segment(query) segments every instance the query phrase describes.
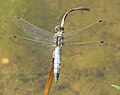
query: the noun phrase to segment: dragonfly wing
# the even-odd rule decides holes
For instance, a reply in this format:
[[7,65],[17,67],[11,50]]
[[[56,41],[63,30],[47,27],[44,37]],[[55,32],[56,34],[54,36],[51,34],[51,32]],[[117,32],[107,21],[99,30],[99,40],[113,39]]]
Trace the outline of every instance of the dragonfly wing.
[[[87,50],[90,50],[99,48],[104,46],[105,42],[103,41],[92,41],[88,42],[76,42],[64,43],[63,52],[64,55],[66,56],[70,56],[77,55],[78,53],[78,55]],[[67,52],[70,51],[72,52]]]
[[17,36],[13,36],[9,37],[10,40],[18,44],[19,44],[27,46],[44,46],[42,47],[47,46],[52,46],[52,43],[46,43],[42,41],[35,40],[23,37]]
[[[104,43],[104,41],[93,41],[89,42],[80,42],[82,43],[76,42],[66,43],[65,42],[64,47],[69,47],[80,46],[83,47],[81,46],[86,46],[93,45],[91,46],[98,45],[103,45]],[[71,45],[71,43],[72,43],[72,44]]]
[[[89,25],[84,28],[74,31],[65,35],[65,42],[73,40],[74,38],[78,40],[86,37],[86,39],[90,36],[94,34],[95,34],[95,32],[99,31],[102,27],[103,26],[106,24],[106,21],[102,20],[98,20],[100,21],[97,21]],[[83,32],[85,33],[80,35],[80,33],[83,33]],[[85,34],[85,35],[84,36],[84,34]]]
[[36,39],[44,40],[48,40],[53,41],[53,37],[54,35],[46,30],[43,29],[33,25],[25,20],[17,16],[14,16],[16,17],[12,17],[14,18],[12,19],[15,24],[24,31],[27,35],[32,37]]

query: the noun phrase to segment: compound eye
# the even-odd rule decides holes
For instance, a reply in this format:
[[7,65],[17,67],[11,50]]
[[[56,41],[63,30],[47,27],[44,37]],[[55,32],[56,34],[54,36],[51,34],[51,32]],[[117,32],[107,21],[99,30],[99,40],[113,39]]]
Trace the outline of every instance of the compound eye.
[[58,27],[57,30],[58,31],[61,29]]
[[58,27],[55,29],[56,31],[57,32],[61,29]]

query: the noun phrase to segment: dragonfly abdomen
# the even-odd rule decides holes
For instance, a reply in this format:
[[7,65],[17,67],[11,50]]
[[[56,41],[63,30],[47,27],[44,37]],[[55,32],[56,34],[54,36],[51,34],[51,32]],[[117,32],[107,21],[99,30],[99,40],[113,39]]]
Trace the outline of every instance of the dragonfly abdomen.
[[61,58],[61,48],[58,46],[57,46],[54,51],[54,74],[55,82],[57,82],[59,77],[60,72]]

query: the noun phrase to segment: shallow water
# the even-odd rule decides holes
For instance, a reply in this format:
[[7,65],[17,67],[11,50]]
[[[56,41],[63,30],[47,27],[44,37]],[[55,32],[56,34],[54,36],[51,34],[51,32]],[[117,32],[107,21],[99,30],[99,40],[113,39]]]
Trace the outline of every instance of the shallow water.
[[5,0],[0,2],[0,45],[0,88],[0,95],[43,95],[47,79],[51,64],[52,56],[52,51],[41,49],[40,47],[32,46],[28,47],[13,43],[8,38],[13,35],[17,35],[29,37],[23,33],[16,25],[12,23],[12,16],[19,16],[25,19],[35,25],[50,31],[54,34],[54,27],[59,24],[64,13],[71,8],[81,6],[89,6],[94,9],[92,13],[86,12],[75,12],[69,15],[65,24],[65,33],[75,30],[90,24],[102,18],[102,19],[106,20],[107,24],[98,31],[100,29],[96,29],[96,33],[92,35],[91,33],[81,34],[82,35],[80,39],[82,41],[102,40],[109,41],[108,45],[98,48],[90,48],[92,49],[78,47],[76,48],[71,48],[64,52],[63,50],[61,70],[61,74],[59,80],[57,84],[53,82],[51,90],[50,95],[118,95],[120,92],[109,85],[114,84],[120,85],[120,63],[119,65],[120,60],[119,29],[119,25],[120,17],[119,19],[120,5],[119,7],[120,1],[110,1],[99,0],[101,1],[85,0],[69,0],[69,2],[66,0],[50,0],[52,1],[46,0]]

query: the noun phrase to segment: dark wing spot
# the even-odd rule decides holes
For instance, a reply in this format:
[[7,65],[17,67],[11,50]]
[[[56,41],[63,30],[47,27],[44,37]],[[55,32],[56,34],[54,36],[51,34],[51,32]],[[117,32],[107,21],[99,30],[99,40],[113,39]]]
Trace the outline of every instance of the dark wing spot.
[[100,43],[104,43],[104,41],[100,41]]
[[18,16],[15,18],[20,19],[20,17]]
[[102,22],[102,20],[99,20],[99,22]]
[[15,36],[12,37],[17,38],[16,34]]

